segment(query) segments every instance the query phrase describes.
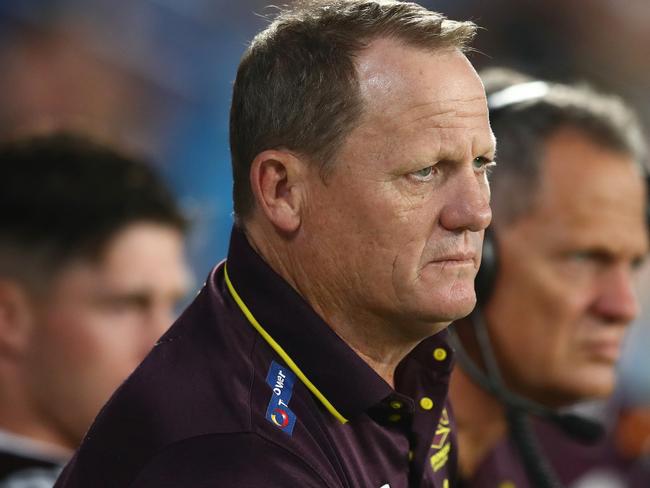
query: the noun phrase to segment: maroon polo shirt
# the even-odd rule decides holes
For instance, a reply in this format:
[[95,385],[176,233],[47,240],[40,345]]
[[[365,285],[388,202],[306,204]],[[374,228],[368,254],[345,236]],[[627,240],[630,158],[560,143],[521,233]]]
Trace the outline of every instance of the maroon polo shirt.
[[[609,434],[596,444],[586,444],[570,437],[554,424],[540,419],[534,419],[533,425],[535,434],[547,463],[551,466],[558,480],[566,487],[583,487],[600,486],[634,488],[650,488],[650,459],[626,459],[616,450],[613,437]],[[527,476],[516,447],[510,438],[504,438],[499,441],[482,462],[472,478],[461,483],[463,488],[535,488],[535,483]]]
[[303,298],[256,254],[241,231],[233,230],[227,264],[222,263],[212,273],[199,295],[101,411],[78,451],[58,481],[56,487],[281,487],[331,487],[390,488],[455,486],[456,452],[452,421],[447,413],[446,398],[453,355],[446,341],[446,331],[421,342],[397,367],[394,390],[373,371],[313,310]]

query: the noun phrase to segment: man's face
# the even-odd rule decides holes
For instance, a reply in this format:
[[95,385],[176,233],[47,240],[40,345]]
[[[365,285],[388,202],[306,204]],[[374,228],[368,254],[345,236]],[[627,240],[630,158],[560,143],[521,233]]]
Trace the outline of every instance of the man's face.
[[614,384],[615,366],[626,327],[638,311],[633,285],[633,272],[647,250],[647,230],[645,222],[645,193],[643,180],[630,158],[600,147],[575,130],[562,128],[548,139],[541,167],[541,185],[532,211],[510,225],[498,230],[499,271],[494,293],[486,308],[486,316],[493,343],[505,376],[515,390],[549,406],[559,406],[587,398],[610,394]]
[[338,155],[331,171],[322,179],[318,169],[311,169],[307,218],[303,223],[305,239],[313,239],[304,248],[314,255],[301,258],[311,266],[310,273],[335,291],[332,295],[346,313],[368,324],[370,329],[383,326],[396,335],[421,337],[436,332],[453,320],[469,313],[475,304],[473,283],[480,261],[483,232],[491,218],[486,170],[494,154],[494,141],[489,125],[484,91],[480,80],[464,55],[455,50],[432,52],[405,46],[391,40],[378,40],[358,56],[357,67],[365,108],[359,124],[348,136]]
[[75,448],[102,405],[107,401],[113,391],[135,368],[174,319],[175,306],[187,293],[188,273],[183,255],[183,237],[176,229],[156,224],[136,223],[119,232],[110,242],[99,263],[79,262],[66,267],[54,280],[45,303],[37,305],[34,322],[25,359],[26,379],[35,410],[40,414],[42,422],[59,435],[60,442]]

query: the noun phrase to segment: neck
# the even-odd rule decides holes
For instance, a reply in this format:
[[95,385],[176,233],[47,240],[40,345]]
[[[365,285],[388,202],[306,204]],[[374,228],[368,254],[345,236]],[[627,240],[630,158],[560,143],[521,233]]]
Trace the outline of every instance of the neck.
[[44,456],[64,460],[70,457],[72,450],[78,447],[73,444],[55,428],[38,415],[37,410],[26,394],[22,394],[21,388],[11,386],[12,381],[3,381],[0,377],[0,430],[34,441],[39,447],[38,451]]
[[[404,327],[396,327],[395,322],[379,314],[374,314],[361,304],[354,302],[349,286],[324,278],[329,274],[318,270],[315,264],[318,260],[314,254],[318,250],[311,250],[312,256],[296,256],[295,249],[289,249],[286,240],[258,226],[250,225],[245,229],[249,243],[276,273],[283,277],[310,305],[317,314],[381,377],[394,388],[394,373],[399,362],[422,340],[444,328],[448,324],[442,324],[435,330],[427,329],[428,334],[404,336],[403,330],[409,330]],[[315,275],[322,278],[318,280],[314,279]]]
[[450,396],[454,411],[457,428],[457,433],[459,448],[459,467],[462,479],[470,479],[493,447],[506,435],[507,427],[504,411],[500,402],[473,382],[459,366],[453,370],[450,386]]
[[328,299],[327,294],[319,295],[312,295],[306,294],[305,296],[314,309],[324,320],[348,345],[363,360],[383,379],[393,388],[395,370],[404,357],[410,353],[424,337],[405,337],[395,333],[397,328],[389,321],[382,317],[378,317],[364,311],[359,307],[350,306],[346,303],[338,303],[333,297]]

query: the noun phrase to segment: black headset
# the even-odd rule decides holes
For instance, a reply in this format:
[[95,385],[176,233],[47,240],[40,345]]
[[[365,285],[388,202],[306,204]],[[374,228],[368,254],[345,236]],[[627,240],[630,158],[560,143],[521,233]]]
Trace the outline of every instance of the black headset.
[[[561,413],[511,391],[504,383],[489,337],[482,313],[482,309],[489,299],[494,288],[498,272],[499,262],[497,248],[497,239],[494,231],[488,228],[484,235],[482,259],[481,265],[475,280],[475,288],[477,299],[477,306],[468,318],[474,333],[485,369],[480,368],[466,351],[453,327],[450,330],[451,343],[456,350],[459,363],[473,381],[500,400],[506,408],[506,416],[511,437],[518,449],[523,464],[530,479],[536,488],[558,488],[562,486],[552,468],[542,453],[528,418],[530,414],[550,420],[561,428],[570,437],[584,443],[593,443],[604,436],[604,428],[599,422],[569,413]],[[491,119],[502,110],[523,103],[533,102],[544,97],[550,89],[550,85],[542,81],[532,81],[509,86],[488,96],[488,105]],[[650,188],[650,173],[642,166],[647,189]],[[650,230],[650,200],[646,205],[646,220]]]

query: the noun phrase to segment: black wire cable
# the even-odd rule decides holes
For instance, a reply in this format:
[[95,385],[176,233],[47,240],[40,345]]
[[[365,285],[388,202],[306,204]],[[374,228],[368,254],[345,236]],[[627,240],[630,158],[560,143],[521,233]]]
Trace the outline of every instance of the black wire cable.
[[541,447],[533,431],[528,413],[516,408],[509,408],[507,411],[507,420],[510,436],[518,450],[519,455],[526,472],[530,480],[535,488],[562,488],[563,486],[546,457],[542,452]]
[[450,329],[451,344],[457,351],[459,363],[472,379],[503,402],[506,407],[506,418],[510,437],[515,445],[530,482],[536,488],[564,488],[542,451],[530,424],[529,413],[534,413],[545,417],[549,416],[550,411],[510,392],[504,384],[498,363],[493,351],[488,333],[480,312],[480,306],[469,317],[473,331],[478,343],[481,356],[486,368],[487,372],[483,372],[467,354],[455,330]]

